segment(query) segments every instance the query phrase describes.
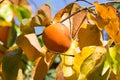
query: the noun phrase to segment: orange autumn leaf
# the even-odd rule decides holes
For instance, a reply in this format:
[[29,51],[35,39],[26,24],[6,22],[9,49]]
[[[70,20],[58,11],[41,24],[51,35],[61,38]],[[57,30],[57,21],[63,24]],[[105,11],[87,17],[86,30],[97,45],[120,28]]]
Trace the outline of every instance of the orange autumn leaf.
[[35,80],[39,80],[37,79],[41,80],[44,80],[45,76],[46,76],[49,69],[53,62],[56,57],[56,54],[55,53],[47,52],[45,56],[43,57],[39,57],[36,62],[33,72],[33,79]]
[[78,35],[79,43],[78,41],[80,48],[81,49],[86,46],[96,46],[94,45],[98,46],[101,46],[102,45],[101,38],[101,33],[99,29],[98,31],[98,27],[97,29],[96,25],[84,24],[83,24],[80,29],[78,33]]
[[88,18],[94,22],[100,30],[105,29],[110,37],[116,42],[118,42],[116,43],[120,42],[120,36],[119,29],[120,25],[118,16],[116,14],[116,10],[113,6],[109,5],[104,6],[106,5],[102,5],[97,2],[94,3],[95,6],[97,15],[95,16],[94,16],[90,14],[88,14]]
[[52,16],[50,6],[48,4],[44,4],[40,6],[36,13],[36,15],[32,17],[32,21],[31,21],[33,26],[44,26],[49,25],[52,19]]
[[22,35],[18,36],[17,41],[16,41],[19,47],[22,48],[22,49],[25,53],[27,55],[28,59],[33,60],[37,59],[39,57],[44,55],[44,53],[42,53],[42,49],[38,41],[37,37],[35,33],[31,33],[31,34]]

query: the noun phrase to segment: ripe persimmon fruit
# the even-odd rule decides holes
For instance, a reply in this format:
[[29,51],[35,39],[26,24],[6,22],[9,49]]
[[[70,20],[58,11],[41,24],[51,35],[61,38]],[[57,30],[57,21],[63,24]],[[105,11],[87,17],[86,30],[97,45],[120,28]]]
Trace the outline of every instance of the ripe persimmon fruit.
[[56,24],[52,24],[47,27],[43,30],[42,38],[45,45],[48,49],[49,50],[54,51],[60,53],[62,53],[68,50],[71,44],[71,40],[70,33],[69,29],[64,25],[61,23],[54,23]]
[[0,41],[2,41],[5,45],[7,42],[8,35],[9,31],[9,27],[0,27]]

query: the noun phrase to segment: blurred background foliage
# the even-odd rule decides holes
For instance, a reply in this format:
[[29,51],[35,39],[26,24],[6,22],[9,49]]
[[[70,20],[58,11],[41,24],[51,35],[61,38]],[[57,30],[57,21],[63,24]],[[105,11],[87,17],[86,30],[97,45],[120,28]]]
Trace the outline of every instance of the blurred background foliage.
[[[4,45],[5,50],[10,48],[11,47],[16,45],[15,40],[16,38],[21,32],[19,28],[20,22],[21,24],[22,19],[27,18],[29,18],[33,16],[33,14],[34,16],[37,9],[38,9],[41,4],[46,3],[50,5],[52,13],[52,17],[62,8],[64,7],[71,2],[75,1],[73,0],[9,0],[10,2],[10,4],[6,3],[6,6],[0,7],[0,28],[4,26],[5,27],[9,29],[9,31],[7,35],[11,38],[9,38],[5,40],[3,38],[3,42],[1,42],[1,45]],[[20,64],[22,64],[21,69],[23,70],[23,74],[24,80],[31,80],[31,73],[33,69],[33,67],[35,63],[34,61],[29,61],[26,56],[27,55],[21,54],[21,50],[19,55],[17,59],[13,59],[12,57],[9,57],[10,55],[7,56],[3,62],[4,62],[3,65],[6,66],[7,64],[8,62],[11,63],[13,62],[11,61],[6,60],[9,58],[13,60],[15,63],[19,58],[21,59]],[[47,77],[46,75],[45,80],[54,80],[55,78],[55,70],[57,66],[61,60],[59,56],[60,55],[58,55],[55,60],[53,64],[48,72]],[[37,34],[38,34],[42,33],[43,27],[41,27],[37,28],[39,27],[35,28]],[[111,4],[114,5],[118,10],[119,12],[120,10],[120,4]],[[38,37],[39,42],[41,45],[42,46],[44,45],[42,41],[41,36]],[[80,4],[84,6],[88,6],[90,5],[81,2]],[[101,2],[107,1],[105,0],[97,0]],[[96,0],[91,0],[91,2],[93,2]],[[1,4],[0,5],[3,5],[1,0]],[[118,0],[113,0],[116,1],[120,1]],[[7,67],[5,67],[6,70]],[[5,24],[7,23],[8,25]],[[16,55],[15,53],[14,55]]]

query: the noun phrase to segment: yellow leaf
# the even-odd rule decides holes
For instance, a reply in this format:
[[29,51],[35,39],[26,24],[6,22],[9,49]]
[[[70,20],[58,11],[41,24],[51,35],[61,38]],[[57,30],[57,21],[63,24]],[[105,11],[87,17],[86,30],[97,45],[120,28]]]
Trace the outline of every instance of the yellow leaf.
[[42,53],[42,49],[38,41],[36,34],[32,33],[31,34],[21,35],[17,38],[17,43],[20,48],[22,48],[22,49],[30,60],[34,60],[38,58],[39,57],[44,55],[44,53]]
[[37,79],[41,80],[44,80],[45,76],[46,76],[49,69],[53,62],[56,57],[57,54],[52,53],[48,52],[47,53],[44,57],[42,57],[38,58],[35,65],[33,72],[33,79],[35,80],[39,80]]
[[23,19],[20,26],[20,29],[24,34],[35,33],[34,27],[32,26],[31,25],[31,20],[29,19]]
[[99,46],[103,45],[102,44],[101,39],[101,33],[99,29],[98,31],[98,28],[94,25],[87,24],[83,24],[80,29],[78,33],[79,45],[81,49],[86,46],[96,46],[94,45]]
[[[61,72],[62,70],[64,78],[66,80],[76,80],[78,76],[77,75],[76,71],[73,69],[74,57],[70,56],[67,56],[61,55],[62,60],[61,64],[62,64]],[[67,50],[64,54],[70,55],[74,55],[74,56],[81,51],[78,50],[77,52],[78,44],[74,39],[71,44],[71,46],[68,51]],[[56,76],[59,77],[59,76],[60,75]],[[60,71],[60,70],[59,69],[59,71]]]
[[76,55],[74,60],[74,64],[73,68],[77,71],[78,75],[80,72],[80,68],[85,59],[89,57],[93,52],[94,54],[94,52],[96,48],[96,46],[90,46],[88,47],[84,47],[81,52],[82,53],[80,53]]

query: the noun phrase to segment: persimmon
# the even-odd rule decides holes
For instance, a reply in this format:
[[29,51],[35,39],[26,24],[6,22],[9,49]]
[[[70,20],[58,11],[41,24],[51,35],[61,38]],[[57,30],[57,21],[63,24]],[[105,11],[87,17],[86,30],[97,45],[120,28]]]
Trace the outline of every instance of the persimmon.
[[60,53],[62,53],[68,50],[71,44],[71,40],[70,33],[69,29],[64,25],[61,23],[54,23],[56,24],[52,24],[47,27],[43,30],[42,38],[45,45],[49,50],[54,51]]
[[8,35],[9,29],[9,27],[0,27],[0,41],[2,41],[5,45],[7,42]]

